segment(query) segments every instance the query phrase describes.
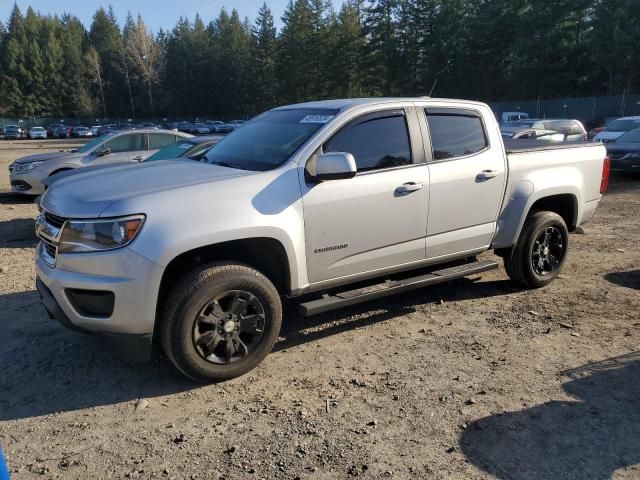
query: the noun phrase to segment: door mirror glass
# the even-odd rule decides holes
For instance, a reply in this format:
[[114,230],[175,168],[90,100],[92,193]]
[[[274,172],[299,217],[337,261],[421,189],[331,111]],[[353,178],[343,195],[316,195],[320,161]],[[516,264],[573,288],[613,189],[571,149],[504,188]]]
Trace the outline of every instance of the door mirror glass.
[[96,156],[100,156],[99,157],[107,155],[111,153],[111,149],[106,147],[102,147],[100,148],[94,152]]
[[319,181],[346,179],[353,178],[357,172],[356,164],[354,156],[350,153],[342,152],[325,153],[317,158],[315,179]]

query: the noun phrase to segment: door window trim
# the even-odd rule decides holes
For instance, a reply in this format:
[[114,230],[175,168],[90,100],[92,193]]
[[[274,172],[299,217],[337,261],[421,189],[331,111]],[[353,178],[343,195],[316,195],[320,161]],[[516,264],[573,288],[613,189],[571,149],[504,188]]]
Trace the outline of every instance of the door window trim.
[[396,107],[392,108],[364,113],[348,121],[332,133],[330,137],[323,141],[318,150],[310,156],[305,165],[305,169],[307,164],[317,153],[321,155],[324,151],[325,144],[329,142],[336,136],[343,132],[345,128],[350,128],[372,120],[401,116],[404,118],[407,137],[409,145],[410,160],[409,164],[362,171],[357,170],[356,177],[361,176],[402,169],[423,165],[426,162],[416,162],[416,157],[411,132],[410,119],[407,113],[407,107]]
[[[428,144],[430,157],[427,161],[428,164],[442,163],[466,159],[482,154],[491,149],[491,147],[484,119],[480,111],[470,108],[442,107],[435,107],[423,106],[419,108],[422,112],[427,129],[428,137]],[[431,131],[428,120],[430,112],[433,115],[445,116],[470,117],[479,118],[485,142],[485,147],[478,151],[470,154],[458,156],[452,158],[440,159],[435,159]]]

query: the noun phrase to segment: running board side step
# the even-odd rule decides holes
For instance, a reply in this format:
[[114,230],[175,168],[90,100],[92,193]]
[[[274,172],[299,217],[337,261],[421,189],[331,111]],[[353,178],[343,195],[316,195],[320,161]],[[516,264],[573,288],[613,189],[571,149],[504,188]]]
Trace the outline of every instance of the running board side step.
[[441,283],[498,268],[498,262],[491,260],[485,261],[475,261],[461,265],[434,271],[419,276],[398,280],[392,280],[358,289],[352,290],[330,295],[325,294],[322,298],[299,304],[300,311],[303,316],[311,316],[332,310],[407,291]]

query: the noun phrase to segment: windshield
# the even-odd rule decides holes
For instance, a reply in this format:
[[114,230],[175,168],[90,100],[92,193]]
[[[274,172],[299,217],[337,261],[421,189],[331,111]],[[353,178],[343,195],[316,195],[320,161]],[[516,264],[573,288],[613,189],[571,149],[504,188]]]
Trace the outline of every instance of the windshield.
[[636,129],[630,131],[620,136],[616,141],[616,142],[623,143],[640,143],[640,128],[636,128]]
[[169,159],[173,159],[182,157],[188,154],[189,152],[196,144],[187,141],[183,141],[176,144],[172,144],[165,147],[161,149],[146,159],[145,162]]
[[605,127],[607,131],[620,131],[627,132],[636,128],[640,127],[640,120],[628,120],[618,119],[620,120],[615,120]]
[[205,162],[254,171],[267,171],[278,167],[288,160],[310,137],[337,114],[339,110],[329,109],[290,109],[269,111],[244,124],[243,128],[234,131],[218,143],[215,148],[209,151],[206,156]]
[[84,153],[88,152],[101,143],[110,138],[113,134],[109,135],[102,136],[90,141],[84,145],[76,149],[72,150],[72,152],[76,153]]
[[32,129],[30,130],[35,131],[41,131],[45,130],[41,127],[32,127]]

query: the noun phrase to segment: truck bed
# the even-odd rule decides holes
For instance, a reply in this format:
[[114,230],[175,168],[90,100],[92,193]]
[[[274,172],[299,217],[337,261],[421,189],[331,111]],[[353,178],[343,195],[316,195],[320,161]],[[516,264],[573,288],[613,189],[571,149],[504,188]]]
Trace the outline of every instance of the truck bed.
[[521,139],[516,139],[516,140],[505,138],[504,141],[505,150],[507,154],[536,152],[540,151],[564,149],[588,147],[601,147],[603,144],[596,142],[569,142],[547,143],[535,140]]

